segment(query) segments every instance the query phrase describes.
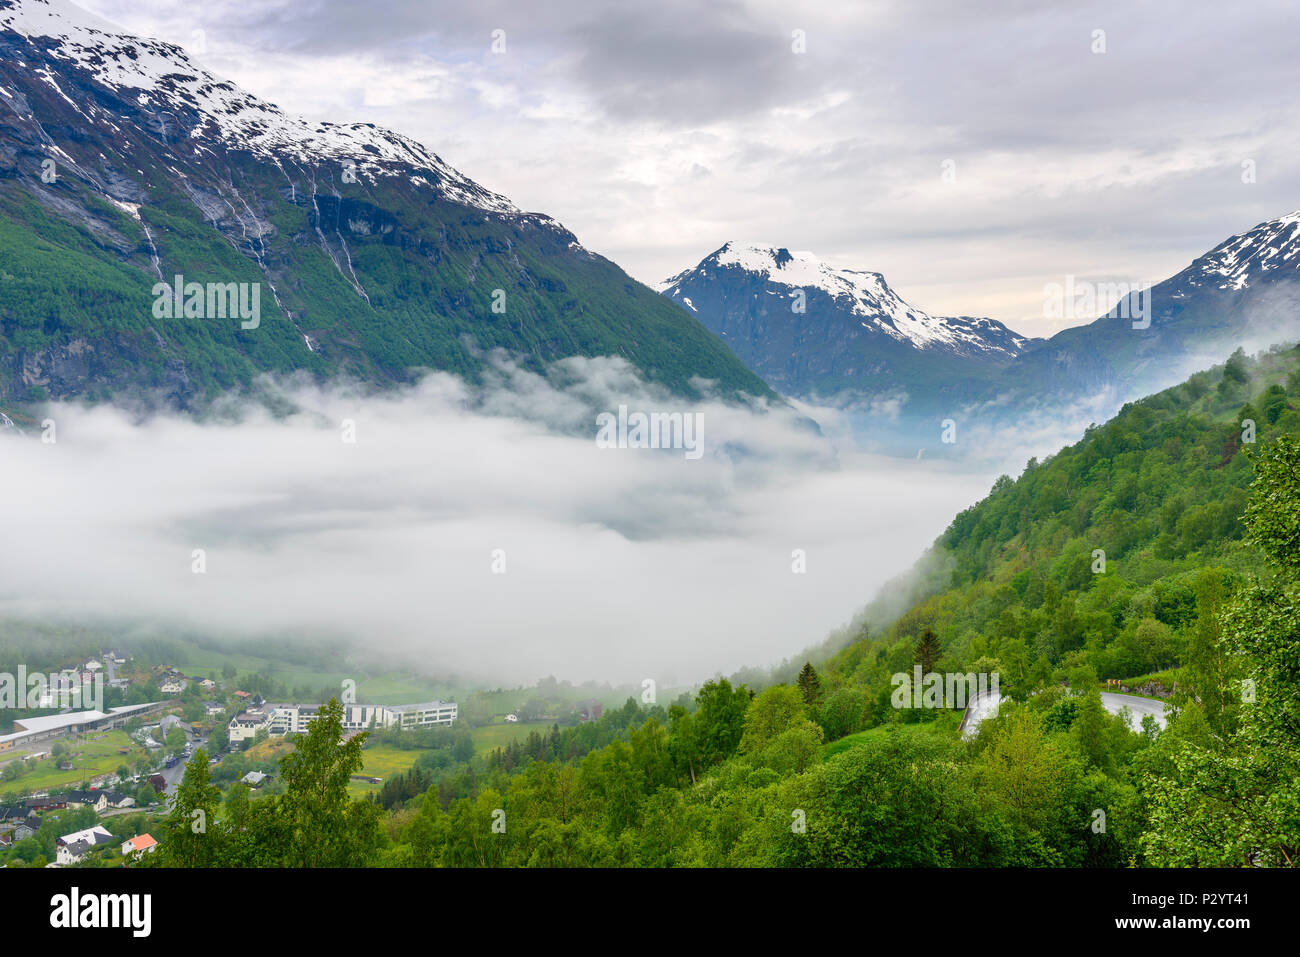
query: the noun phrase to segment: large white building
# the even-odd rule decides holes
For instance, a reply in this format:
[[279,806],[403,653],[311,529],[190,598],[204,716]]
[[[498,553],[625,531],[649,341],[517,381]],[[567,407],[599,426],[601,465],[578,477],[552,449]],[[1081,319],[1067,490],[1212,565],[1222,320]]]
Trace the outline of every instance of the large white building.
[[405,729],[452,725],[458,715],[458,705],[454,702],[431,701],[423,703],[399,705],[345,705],[343,723],[345,730],[365,730],[372,726],[386,728],[395,726]]
[[[458,705],[454,702],[433,701],[415,704],[393,705],[344,705],[343,730],[350,731],[397,727],[405,729],[452,725],[458,715]],[[280,735],[305,732],[320,710],[320,705],[269,704],[258,708],[246,709],[231,719],[228,727],[230,742],[237,743],[253,737],[263,728],[273,735]]]
[[155,702],[143,704],[114,707],[105,712],[96,710],[69,712],[52,715],[14,719],[14,733],[0,735],[0,751],[37,744],[63,735],[116,728],[126,723],[130,718],[144,715],[163,708],[167,702]]

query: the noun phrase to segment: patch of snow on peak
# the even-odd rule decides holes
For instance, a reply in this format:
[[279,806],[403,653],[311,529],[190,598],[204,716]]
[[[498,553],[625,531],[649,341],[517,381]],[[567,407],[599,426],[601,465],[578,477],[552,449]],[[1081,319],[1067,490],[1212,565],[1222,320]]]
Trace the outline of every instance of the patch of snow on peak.
[[89,73],[96,82],[116,90],[138,91],[135,101],[144,109],[174,121],[197,113],[199,119],[194,128],[177,134],[213,133],[228,145],[266,157],[317,165],[322,159],[342,163],[354,161],[359,176],[409,175],[411,169],[431,174],[438,191],[447,199],[493,212],[515,215],[521,211],[509,200],[468,179],[416,141],[368,123],[313,123],[300,116],[292,116],[198,66],[183,48],[164,41],[134,37],[64,0],[5,0],[10,5],[0,7],[0,27],[36,41],[52,57]]
[[[1244,233],[1233,236],[1194,263],[1192,268],[1204,279],[1222,289],[1240,290],[1248,287],[1252,276],[1286,265],[1300,253],[1300,210],[1257,225]],[[1192,285],[1201,285],[1194,276],[1190,281]]]
[[923,348],[934,345],[960,346],[966,343],[982,342],[980,338],[910,305],[889,287],[881,273],[832,267],[809,251],[791,251],[785,248],[753,243],[729,243],[712,257],[718,266],[735,266],[763,276],[771,283],[807,290],[818,288],[837,301],[849,300],[854,315],[859,316],[890,336]]

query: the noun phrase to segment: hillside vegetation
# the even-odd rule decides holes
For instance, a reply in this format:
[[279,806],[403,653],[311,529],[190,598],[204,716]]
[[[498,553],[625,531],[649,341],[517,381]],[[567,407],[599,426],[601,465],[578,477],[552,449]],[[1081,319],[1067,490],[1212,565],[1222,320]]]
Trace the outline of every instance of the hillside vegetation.
[[[1293,350],[1228,364],[1137,404],[1016,480],[1000,479],[987,499],[957,517],[934,549],[952,562],[951,581],[885,625],[870,628],[830,660],[758,693],[720,678],[667,706],[632,701],[589,724],[538,732],[482,757],[454,733],[432,738],[412,769],[359,800],[347,799],[346,778],[365,762],[359,738],[339,750],[337,721],[318,721],[285,760],[283,795],[252,801],[238,785],[223,799],[196,763],[158,864],[381,864],[415,866],[964,866],[1291,865],[1300,851],[1296,806],[1300,769],[1300,613],[1300,352]],[[897,707],[891,677],[919,663],[928,671],[998,672],[1013,698],[968,741],[957,735],[958,709]],[[1098,680],[1157,670],[1176,709],[1163,732],[1148,721],[1139,733],[1102,708]],[[200,841],[187,835],[184,823],[199,805],[222,823]],[[305,849],[294,835],[328,835]]]

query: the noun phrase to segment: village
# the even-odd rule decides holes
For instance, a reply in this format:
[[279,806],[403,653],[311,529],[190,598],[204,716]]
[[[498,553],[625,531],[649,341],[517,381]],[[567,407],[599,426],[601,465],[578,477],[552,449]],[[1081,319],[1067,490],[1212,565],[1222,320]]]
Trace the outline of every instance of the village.
[[[41,711],[65,705],[57,713],[14,717],[10,732],[0,735],[0,866],[130,866],[160,846],[149,826],[168,813],[171,796],[197,750],[205,749],[214,781],[225,787],[246,787],[252,793],[276,791],[277,758],[292,749],[292,737],[305,732],[318,715],[319,704],[267,702],[261,694],[234,687],[234,676],[188,674],[168,664],[144,668],[109,648],[98,656],[35,678],[8,676],[13,702]],[[449,727],[459,718],[456,702],[433,701],[411,704],[345,704],[344,736],[379,730],[400,732]],[[373,775],[357,775],[359,785],[379,785],[383,780]],[[41,690],[24,699],[29,683]]]

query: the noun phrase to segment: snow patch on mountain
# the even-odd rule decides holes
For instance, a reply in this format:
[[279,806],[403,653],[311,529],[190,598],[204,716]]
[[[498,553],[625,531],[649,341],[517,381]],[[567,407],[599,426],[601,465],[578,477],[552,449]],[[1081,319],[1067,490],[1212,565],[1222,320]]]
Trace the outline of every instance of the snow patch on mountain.
[[[368,123],[317,123],[292,115],[197,66],[183,48],[163,41],[133,37],[65,0],[0,0],[0,28],[27,38],[48,57],[85,71],[94,81],[112,89],[139,91],[134,100],[165,123],[183,123],[188,127],[174,132],[194,140],[218,139],[231,148],[244,149],[269,159],[315,165],[323,160],[355,164],[357,175],[373,181],[378,176],[411,176],[412,172],[429,174],[436,191],[449,200],[496,213],[518,215],[521,211],[509,200],[468,179],[416,141]],[[43,77],[83,115],[90,104],[76,104],[46,72]]]
[[695,266],[655,286],[658,291],[698,312],[683,293],[688,284],[719,277],[729,270],[739,270],[762,278],[767,284],[808,292],[819,289],[858,319],[864,328],[875,329],[919,349],[941,348],[959,352],[1003,353],[1014,357],[1029,340],[1012,332],[996,320],[935,317],[911,305],[890,288],[881,273],[833,267],[812,253],[759,243],[729,242]]
[[1248,287],[1252,279],[1265,272],[1289,266],[1294,270],[1300,263],[1296,257],[1300,255],[1300,210],[1260,224],[1247,232],[1233,236],[1192,264],[1188,284],[1194,286],[1213,285],[1220,289],[1242,290]]

